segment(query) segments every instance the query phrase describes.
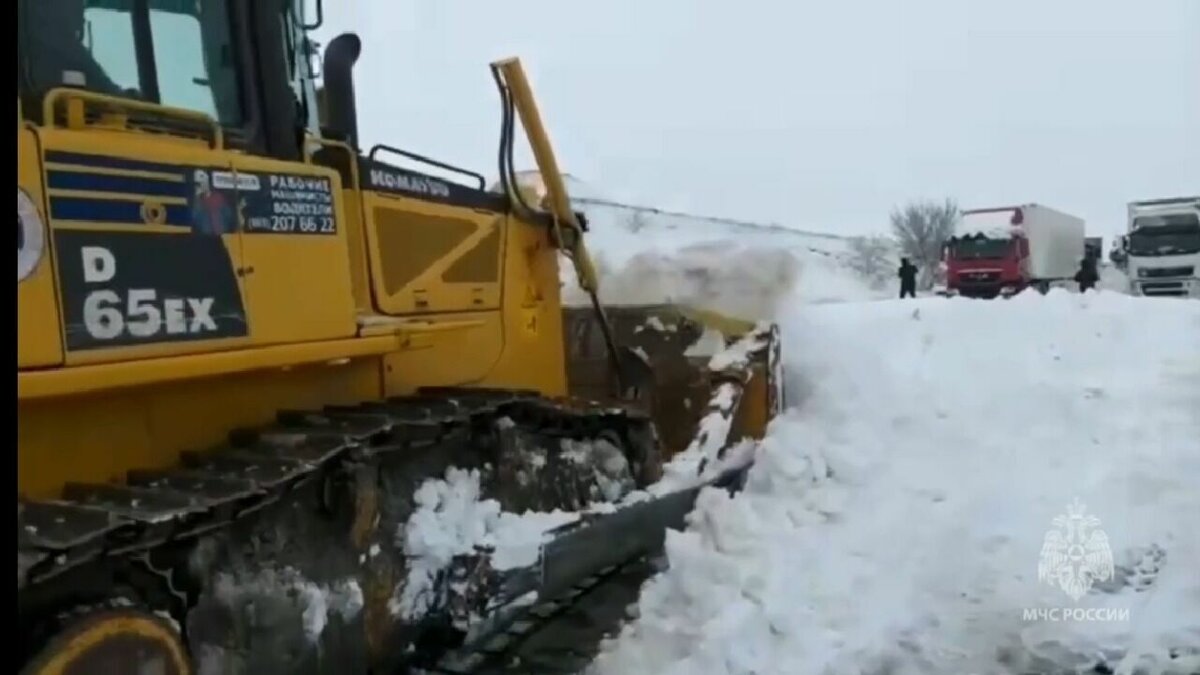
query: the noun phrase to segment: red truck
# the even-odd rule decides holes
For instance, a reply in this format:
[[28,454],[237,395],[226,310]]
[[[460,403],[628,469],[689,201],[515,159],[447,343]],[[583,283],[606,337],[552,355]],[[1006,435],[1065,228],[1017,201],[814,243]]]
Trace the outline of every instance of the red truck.
[[1030,286],[1046,291],[1052,283],[1072,280],[1085,254],[1085,225],[1082,219],[1036,204],[964,210],[956,234],[945,243],[942,256],[947,292],[952,295],[989,298],[1016,293]]

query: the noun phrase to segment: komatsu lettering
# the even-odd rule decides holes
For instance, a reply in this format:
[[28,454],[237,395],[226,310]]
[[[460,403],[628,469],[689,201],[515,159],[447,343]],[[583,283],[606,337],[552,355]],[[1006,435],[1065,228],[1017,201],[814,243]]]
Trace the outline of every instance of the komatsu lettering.
[[[120,291],[108,288],[90,291],[86,296],[83,305],[83,322],[88,333],[96,340],[112,340],[126,334],[136,338],[150,338],[164,333],[169,335],[192,334],[217,331],[217,325],[211,314],[214,297],[161,297],[155,288],[131,288]],[[117,271],[116,257],[108,249],[96,246],[84,246],[81,250],[84,282],[90,284],[102,284],[112,281]]]
[[372,169],[370,173],[372,183],[376,186],[396,190],[419,193],[439,197],[450,197],[450,187],[444,183],[429,177],[404,174],[398,174],[379,169]]

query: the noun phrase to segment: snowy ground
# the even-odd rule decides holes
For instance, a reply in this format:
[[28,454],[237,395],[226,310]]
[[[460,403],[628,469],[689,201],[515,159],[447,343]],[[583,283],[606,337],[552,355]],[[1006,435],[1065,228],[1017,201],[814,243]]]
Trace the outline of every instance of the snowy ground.
[[1100,278],[1098,287],[1105,290],[1109,290],[1120,293],[1129,294],[1131,290],[1128,277],[1123,271],[1111,264],[1102,262],[1099,268]]
[[[1056,291],[1044,297],[1029,292],[1007,301],[929,299],[808,305],[784,302],[782,319],[793,409],[776,421],[761,447],[746,490],[734,499],[715,489],[702,494],[687,531],[668,536],[669,569],[644,587],[636,619],[595,661],[594,674],[964,674],[1108,672],[1158,674],[1200,671],[1200,302]],[[1052,530],[1069,539],[1080,531],[1107,534],[1083,538],[1098,578],[1077,602],[1066,591],[1071,558],[1054,558]],[[1096,523],[1069,517],[1068,506],[1077,498]],[[1039,571],[1060,573],[1056,580],[1039,580]],[[1090,670],[1101,660],[1112,670]]]

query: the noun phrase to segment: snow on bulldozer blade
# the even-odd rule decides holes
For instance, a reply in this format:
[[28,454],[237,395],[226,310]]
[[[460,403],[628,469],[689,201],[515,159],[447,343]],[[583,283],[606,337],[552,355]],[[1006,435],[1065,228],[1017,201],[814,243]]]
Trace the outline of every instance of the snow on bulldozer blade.
[[[644,404],[654,422],[689,420],[693,431],[686,445],[673,451],[668,442],[660,444],[667,456],[651,480],[636,480],[629,462],[617,447],[602,437],[584,443],[563,437],[557,447],[517,443],[506,446],[507,472],[490,467],[448,467],[441,478],[426,479],[413,493],[411,515],[397,531],[395,545],[406,557],[406,570],[386,606],[398,623],[426,629],[412,642],[410,666],[441,669],[455,663],[466,672],[478,672],[480,653],[496,654],[510,648],[522,658],[539,658],[538,653],[520,652],[526,639],[514,639],[514,632],[539,634],[544,649],[567,640],[578,653],[587,655],[587,644],[597,645],[605,632],[601,624],[591,636],[549,637],[562,630],[553,619],[586,591],[605,586],[597,595],[609,608],[611,630],[623,616],[624,602],[612,613],[612,598],[627,595],[630,602],[646,573],[644,559],[660,550],[667,529],[681,529],[699,491],[707,485],[737,490],[752,459],[753,438],[761,437],[766,418],[781,403],[778,328],[771,324],[749,324],[673,307],[638,308],[638,327],[649,323],[677,339],[667,345],[642,342],[651,400]],[[585,482],[592,486],[575,508],[540,509],[540,505],[562,502],[545,493],[544,499],[506,500],[504,485],[522,487],[538,476],[553,481]],[[668,387],[685,372],[697,404],[690,416],[673,416],[654,406],[657,385]],[[719,323],[725,328],[720,341],[706,349],[695,348],[705,330]],[[662,363],[672,355],[684,360],[689,368],[672,371]],[[630,331],[631,309],[614,322]],[[497,424],[511,429],[511,423],[502,418]]]
[[782,319],[789,383],[796,405],[773,422],[738,493],[703,488],[682,532],[669,531],[665,545],[668,567],[644,585],[633,618],[608,642],[586,672],[592,675],[647,673],[668,675],[892,673],[898,675],[1080,673],[1179,675],[1200,673],[1200,490],[1200,308],[1106,292],[1075,293],[1022,294],[1007,303],[949,302],[934,298],[802,306]]

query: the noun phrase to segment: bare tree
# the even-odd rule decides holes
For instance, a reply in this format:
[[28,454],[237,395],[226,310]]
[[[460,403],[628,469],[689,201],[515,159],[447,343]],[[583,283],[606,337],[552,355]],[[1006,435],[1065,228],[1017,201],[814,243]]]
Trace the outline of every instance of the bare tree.
[[872,288],[880,288],[893,279],[895,272],[895,241],[885,236],[859,236],[851,239],[848,245],[849,253],[847,263],[851,269],[867,280]]
[[929,289],[932,285],[944,242],[952,235],[959,217],[958,205],[950,198],[941,203],[926,200],[911,202],[902,208],[893,209],[890,216],[892,229],[899,243],[901,252],[920,268],[919,288]]

